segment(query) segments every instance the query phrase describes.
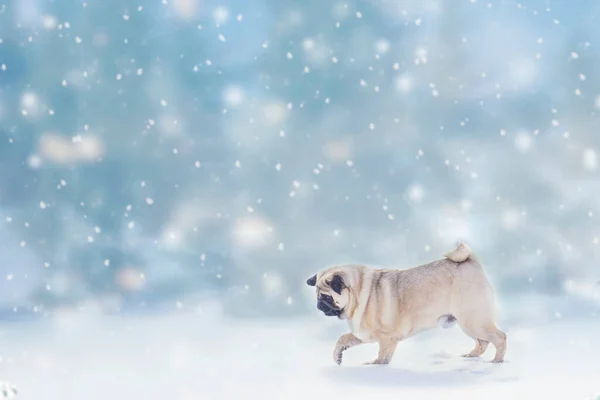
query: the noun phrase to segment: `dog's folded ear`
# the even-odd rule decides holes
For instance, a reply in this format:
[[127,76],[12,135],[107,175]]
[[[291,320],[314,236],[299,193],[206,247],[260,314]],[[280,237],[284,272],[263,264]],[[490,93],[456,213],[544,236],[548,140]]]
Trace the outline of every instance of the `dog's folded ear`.
[[341,276],[336,274],[337,275],[334,275],[330,283],[330,286],[337,294],[341,294],[341,292],[345,286],[343,279]]
[[315,275],[311,277],[306,281],[307,285],[311,286],[315,286],[316,284],[317,279],[317,275]]

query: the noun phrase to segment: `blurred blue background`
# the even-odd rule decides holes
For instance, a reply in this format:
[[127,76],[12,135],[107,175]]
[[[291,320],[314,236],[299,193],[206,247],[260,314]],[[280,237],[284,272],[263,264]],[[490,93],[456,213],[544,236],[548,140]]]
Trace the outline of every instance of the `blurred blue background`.
[[[6,0],[0,3],[0,300],[4,318],[42,317],[63,309],[95,310],[112,315],[190,309],[206,300],[215,301],[231,316],[255,318],[306,314],[314,308],[312,294],[305,291],[305,279],[328,264],[345,262],[404,267],[439,258],[459,240],[465,240],[485,263],[504,304],[515,302],[514,313],[528,312],[542,318],[598,309],[600,270],[598,174],[600,87],[598,1],[371,0],[306,1],[266,0]],[[525,307],[522,298],[544,298],[533,308]]]

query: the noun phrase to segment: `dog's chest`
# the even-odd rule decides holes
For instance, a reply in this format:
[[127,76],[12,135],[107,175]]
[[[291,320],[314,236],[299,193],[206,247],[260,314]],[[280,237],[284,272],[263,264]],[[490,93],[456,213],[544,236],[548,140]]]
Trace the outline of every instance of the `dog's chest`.
[[349,327],[353,335],[364,342],[370,342],[374,340],[372,335],[369,331],[364,329],[361,323],[363,319],[356,317],[348,321]]

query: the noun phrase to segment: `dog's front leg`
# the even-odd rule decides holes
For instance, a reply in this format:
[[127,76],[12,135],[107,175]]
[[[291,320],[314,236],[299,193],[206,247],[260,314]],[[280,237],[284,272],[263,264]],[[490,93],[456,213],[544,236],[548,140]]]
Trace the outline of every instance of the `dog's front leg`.
[[379,341],[379,351],[377,359],[372,362],[367,363],[364,365],[385,365],[390,363],[399,341],[398,339],[390,338],[386,338]]
[[348,349],[363,343],[363,341],[358,338],[351,333],[348,333],[343,335],[339,338],[337,342],[333,353],[333,357],[336,364],[340,365],[342,361],[343,352]]

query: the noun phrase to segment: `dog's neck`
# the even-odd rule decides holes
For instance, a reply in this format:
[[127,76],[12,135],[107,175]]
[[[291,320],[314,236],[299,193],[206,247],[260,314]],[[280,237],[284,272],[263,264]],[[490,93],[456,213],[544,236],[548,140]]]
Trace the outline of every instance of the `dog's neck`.
[[[372,271],[362,268],[357,271],[362,279],[356,279],[355,283],[350,287],[351,295],[349,299],[348,309],[347,311],[348,319],[354,319],[354,317],[362,318],[368,302],[368,295],[370,294],[372,281],[371,277]],[[364,298],[366,293],[366,298],[362,299],[358,297],[362,294]]]

